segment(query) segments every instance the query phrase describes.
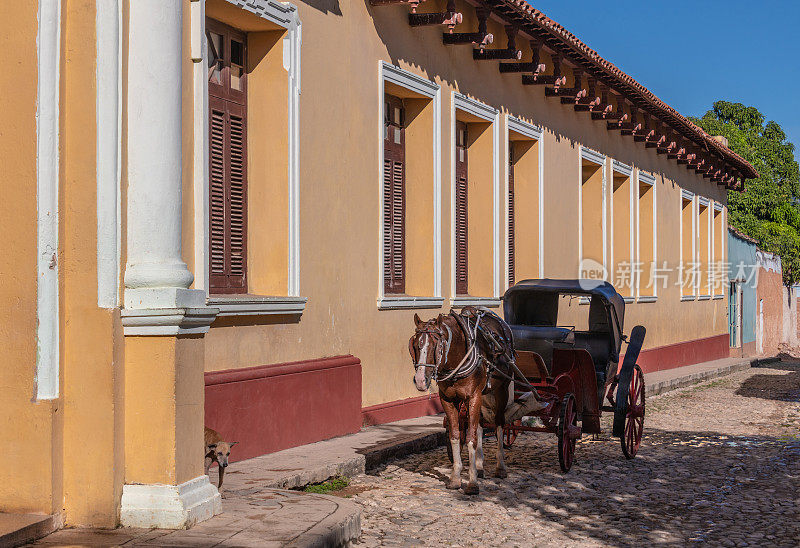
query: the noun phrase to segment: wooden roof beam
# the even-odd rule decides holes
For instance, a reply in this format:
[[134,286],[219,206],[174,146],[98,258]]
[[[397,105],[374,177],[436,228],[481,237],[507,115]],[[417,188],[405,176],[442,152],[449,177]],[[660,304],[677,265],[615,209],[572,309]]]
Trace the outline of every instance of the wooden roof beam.
[[518,60],[522,59],[522,51],[516,48],[516,36],[518,32],[518,28],[511,26],[506,26],[507,42],[507,47],[504,49],[473,49],[473,59],[478,60],[505,60],[509,59]]
[[544,84],[560,86],[566,82],[566,78],[562,75],[561,68],[561,56],[557,53],[553,53],[552,58],[553,74],[540,74],[542,73],[526,74],[522,74],[522,85],[542,85]]
[[482,48],[493,43],[493,35],[487,32],[487,22],[490,12],[484,8],[477,8],[476,11],[479,23],[477,32],[457,33],[443,33],[443,40],[444,44],[449,45],[472,44]]
[[530,40],[530,44],[532,52],[532,58],[530,62],[522,62],[500,63],[499,66],[499,71],[502,73],[511,73],[530,72],[536,75],[544,73],[546,69],[546,65],[541,62],[541,54],[542,42],[538,40]]
[[448,27],[448,33],[452,34],[455,26],[462,23],[463,17],[461,13],[455,11],[455,0],[448,0],[446,11],[443,12],[418,14],[413,12],[408,15],[409,25],[415,27],[419,26],[442,25]]
[[418,5],[426,0],[370,0],[370,5],[377,7],[382,6],[404,4],[408,4],[411,8],[411,13],[416,13]]

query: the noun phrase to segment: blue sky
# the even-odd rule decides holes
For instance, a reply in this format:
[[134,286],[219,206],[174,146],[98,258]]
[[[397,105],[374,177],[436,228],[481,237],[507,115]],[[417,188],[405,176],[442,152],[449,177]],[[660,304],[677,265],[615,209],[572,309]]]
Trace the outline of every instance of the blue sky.
[[800,0],[764,0],[757,2],[738,0],[673,0],[669,2],[618,0],[601,3],[584,0],[528,0],[529,3],[565,27],[605,58],[633,77],[682,114],[700,116],[711,108],[713,101],[721,99],[756,107],[769,119],[779,123],[795,146],[795,157],[800,159],[800,15]]

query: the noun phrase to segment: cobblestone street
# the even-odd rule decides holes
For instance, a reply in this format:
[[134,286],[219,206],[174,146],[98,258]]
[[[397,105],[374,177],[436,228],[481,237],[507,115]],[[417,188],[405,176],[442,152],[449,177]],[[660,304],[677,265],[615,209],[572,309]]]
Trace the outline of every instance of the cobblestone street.
[[[594,441],[585,436],[579,442],[572,471],[564,475],[559,470],[555,435],[522,433],[506,456],[510,476],[504,480],[493,479],[495,438],[485,442],[487,478],[479,481],[481,493],[473,498],[444,488],[449,465],[444,448],[394,461],[373,475],[358,475],[341,494],[363,506],[361,545],[508,546],[641,546],[648,545],[799,546],[800,538],[800,364],[781,363],[768,368],[750,369],[713,381],[648,399],[644,439],[636,459],[625,461],[617,437]],[[610,415],[604,414],[604,431],[610,432]]]

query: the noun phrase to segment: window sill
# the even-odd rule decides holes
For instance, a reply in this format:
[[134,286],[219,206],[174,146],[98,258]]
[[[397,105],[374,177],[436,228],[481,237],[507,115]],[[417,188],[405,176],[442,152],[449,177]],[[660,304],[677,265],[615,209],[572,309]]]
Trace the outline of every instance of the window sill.
[[657,296],[639,296],[636,302],[639,303],[653,303],[657,302]]
[[700,295],[699,297],[698,295],[698,300],[710,300],[711,298],[711,296],[709,295]]
[[402,295],[386,295],[378,299],[377,304],[379,310],[419,309],[441,308],[444,303],[444,298],[440,297],[421,297]]
[[724,295],[722,294],[717,294],[719,295],[714,295],[713,298],[715,300],[719,299],[723,299],[724,297]]
[[304,312],[307,301],[307,297],[285,296],[226,295],[216,295],[207,299],[208,305],[219,309],[218,317],[241,316],[284,315],[300,315]]
[[697,298],[693,295],[682,295],[680,301],[681,299],[681,302],[695,301],[696,299]]
[[635,298],[631,296],[623,296],[623,299],[626,304],[634,303],[635,302]]
[[460,308],[467,306],[481,306],[490,308],[499,307],[502,302],[502,298],[486,297],[476,297],[466,295],[462,295],[451,298],[451,307]]

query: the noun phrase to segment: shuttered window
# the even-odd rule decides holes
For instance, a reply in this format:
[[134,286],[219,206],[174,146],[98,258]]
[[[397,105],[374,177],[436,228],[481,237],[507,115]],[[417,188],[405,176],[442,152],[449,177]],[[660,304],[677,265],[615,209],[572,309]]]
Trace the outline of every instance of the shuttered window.
[[468,134],[466,122],[456,121],[456,166],[455,211],[456,277],[456,294],[465,296],[468,292],[468,231],[467,186],[468,182],[467,145]]
[[247,141],[246,86],[245,60],[246,56],[246,38],[243,33],[213,20],[207,20],[209,103],[209,284],[211,293],[247,293]]
[[514,190],[514,165],[515,157],[514,142],[509,140],[508,177],[508,287],[514,286],[515,280],[515,213]]
[[384,131],[383,202],[383,220],[384,292],[388,294],[405,293],[405,117],[405,111],[402,99],[386,94],[384,109],[385,116]]

